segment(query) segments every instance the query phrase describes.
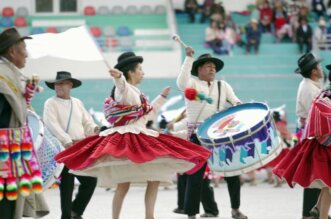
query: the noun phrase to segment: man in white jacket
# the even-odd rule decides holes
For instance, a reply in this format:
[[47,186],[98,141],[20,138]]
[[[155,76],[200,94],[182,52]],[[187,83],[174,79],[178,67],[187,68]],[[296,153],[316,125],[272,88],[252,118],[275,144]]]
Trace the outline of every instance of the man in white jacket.
[[[64,71],[57,72],[56,80],[50,81],[46,81],[46,85],[51,89],[55,90],[56,95],[48,99],[45,103],[43,117],[45,124],[50,131],[62,144],[66,148],[70,147],[74,142],[82,139],[89,135],[95,134],[99,132],[99,127],[94,122],[92,118],[86,110],[83,104],[79,99],[75,98],[70,95],[71,89],[81,85],[81,81],[71,77],[71,73]],[[68,168],[64,167],[61,176],[60,193],[62,214],[61,219],[81,219],[84,211],[88,204],[92,196],[97,183],[97,179],[93,177],[79,176],[70,173]],[[74,186],[74,179],[77,178],[80,183],[78,193],[74,201],[72,201],[72,197]]]
[[[296,114],[298,118],[299,122],[299,128],[303,130],[305,128],[310,108],[315,98],[321,91],[321,80],[323,76],[323,70],[320,64],[321,60],[316,58],[313,53],[306,53],[298,59],[298,67],[295,71],[295,73],[302,75],[303,78],[299,85],[297,93],[296,104]],[[318,206],[320,206],[318,199],[320,193],[320,189],[314,188],[305,188],[303,195],[303,209],[302,213],[303,219],[310,219],[311,217],[311,211],[313,211],[312,213],[315,214],[319,212]]]
[[[225,81],[215,79],[215,74],[223,68],[224,64],[222,60],[213,57],[209,54],[202,54],[195,62],[193,56],[194,50],[188,46],[186,49],[186,57],[183,64],[182,63],[181,71],[177,79],[177,86],[182,90],[189,87],[204,93],[214,100],[211,104],[199,101],[190,101],[186,100],[186,109],[188,125],[188,140],[197,144],[200,144],[194,131],[204,120],[217,112],[226,109],[228,103],[235,105],[242,103],[235,94],[231,86]],[[184,202],[184,211],[188,216],[189,219],[196,219],[195,215],[199,213],[199,206],[200,200],[204,204],[205,214],[201,215],[201,217],[216,217],[218,214],[218,210],[217,205],[214,199],[214,195],[209,183],[203,183],[203,177],[206,165],[196,173],[191,175],[184,174],[180,176],[186,178],[186,186]],[[239,211],[240,201],[240,188],[241,188],[239,176],[235,176],[231,177],[224,177],[227,183],[230,196],[232,212],[231,213],[233,219],[247,219],[247,217]]]

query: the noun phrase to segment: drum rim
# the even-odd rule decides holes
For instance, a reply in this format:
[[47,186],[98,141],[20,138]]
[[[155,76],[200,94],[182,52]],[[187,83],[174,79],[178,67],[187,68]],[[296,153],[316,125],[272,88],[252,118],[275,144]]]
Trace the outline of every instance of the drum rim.
[[[213,141],[209,138],[204,137],[203,135],[207,136],[206,132],[207,132],[208,128],[202,128],[204,123],[210,123],[210,122],[214,117],[219,116],[219,114],[215,114],[209,117],[202,122],[197,129],[196,133],[198,138],[202,143],[214,145],[215,143],[219,144],[220,143],[229,143],[234,141],[232,140],[238,141],[247,136],[258,131],[264,127],[270,122],[272,121],[270,110],[270,109],[267,104],[260,102],[256,102],[252,103],[245,103],[237,106],[252,108],[250,107],[255,106],[260,106],[267,111],[267,115],[263,118],[263,120],[254,125],[250,128],[236,134],[230,137],[225,137],[216,139]],[[219,113],[221,113],[227,115],[235,106],[227,109]]]
[[50,188],[57,180],[61,174],[64,167],[64,164],[63,163],[59,163],[54,169],[52,173],[49,178],[46,179],[48,180],[43,181],[43,186],[44,190],[46,190]]
[[[38,150],[42,143],[44,138],[44,129],[45,127],[41,119],[38,114],[31,110],[28,110],[27,116],[31,115],[37,118],[40,128],[41,127],[38,131],[38,136],[42,136],[39,138],[37,136],[36,142],[33,142],[33,143],[35,150]],[[28,123],[29,130],[31,131],[31,135],[32,135],[32,132],[30,127]],[[30,137],[32,137],[33,140],[33,136]]]
[[268,125],[272,122],[272,120],[271,116],[268,116],[267,120],[264,120],[260,122],[251,128],[250,131],[246,130],[239,133],[238,133],[230,138],[230,137],[221,138],[213,141],[209,139],[199,138],[201,136],[198,136],[198,137],[203,144],[207,145],[211,145],[215,146],[217,144],[222,144],[235,143],[239,141],[243,140],[248,137],[255,134],[261,130],[262,129],[269,126]]

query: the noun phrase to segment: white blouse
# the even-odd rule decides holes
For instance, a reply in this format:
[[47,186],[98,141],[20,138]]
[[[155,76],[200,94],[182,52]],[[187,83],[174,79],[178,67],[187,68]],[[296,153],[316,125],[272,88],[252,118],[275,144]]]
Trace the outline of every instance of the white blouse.
[[[160,95],[152,101],[151,105],[153,106],[153,110],[148,113],[137,120],[136,122],[122,126],[119,126],[108,129],[100,133],[100,136],[106,136],[115,132],[122,134],[127,133],[132,133],[137,134],[141,133],[152,136],[156,137],[160,134],[153,130],[146,128],[146,125],[149,120],[154,120],[161,106],[165,103],[166,99]],[[141,101],[140,96],[142,94],[140,90],[136,87],[128,83],[123,75],[119,78],[114,78],[114,82],[116,87],[115,92],[115,100],[121,104],[137,105],[141,105]]]

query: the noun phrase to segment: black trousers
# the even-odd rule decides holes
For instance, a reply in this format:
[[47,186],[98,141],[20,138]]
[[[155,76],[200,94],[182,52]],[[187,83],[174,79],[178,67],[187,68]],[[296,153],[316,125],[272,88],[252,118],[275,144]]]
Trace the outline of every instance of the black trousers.
[[[218,216],[219,212],[218,207],[215,199],[213,187],[210,186],[210,179],[203,179],[202,182],[200,198],[203,208],[206,213],[211,213]],[[239,209],[240,205],[241,190],[240,177],[238,176],[231,177],[226,177],[224,178],[227,184],[232,209]],[[188,174],[184,174],[178,176],[177,186],[178,192],[177,204],[179,209],[184,209],[185,196]],[[191,211],[192,212],[199,213],[199,210]],[[192,215],[194,214],[189,214]]]
[[320,193],[321,190],[320,189],[316,189],[306,188],[304,189],[303,200],[303,213],[302,213],[304,217],[309,217],[310,215],[309,211],[315,206],[318,200]]
[[[210,213],[216,215],[220,214],[219,213],[219,212],[217,204],[215,200],[213,187],[210,186],[210,180],[208,179],[204,179],[202,180],[201,189],[200,200],[202,204],[205,213]],[[179,175],[177,179],[177,186],[178,192],[177,190],[178,197],[177,202],[179,210],[180,209],[184,209],[185,196],[186,192],[187,179],[189,175],[185,174],[181,175]],[[199,209],[198,207],[198,212],[196,213],[199,213]],[[189,214],[193,216],[193,213]]]
[[[199,213],[200,199],[203,204],[204,210],[209,213],[213,213],[214,212],[218,214],[218,210],[217,205],[214,198],[214,193],[213,189],[210,185],[210,181],[204,181],[203,177],[206,165],[199,170],[195,173],[191,175],[186,175],[186,184],[184,179],[179,179],[181,191],[185,191],[184,195],[178,193],[178,208],[182,205],[184,210],[187,215],[194,215]],[[240,191],[241,187],[240,182],[240,176],[234,176],[232,177],[225,177],[225,180],[227,183],[231,204],[231,208],[236,209],[240,208]],[[191,137],[190,141],[196,144],[201,145],[195,134],[194,133]],[[183,204],[179,204],[180,200],[184,200]],[[185,184],[186,186],[184,190]]]
[[0,218],[3,219],[13,219],[14,217],[16,201],[10,201],[8,200],[4,197],[0,202]]
[[231,206],[232,209],[239,209],[240,205],[241,190],[240,177],[241,176],[235,176],[231,177],[224,177],[225,182],[226,181],[230,198]]
[[[299,38],[298,37],[297,42],[299,46],[300,53],[304,53],[303,52],[307,53],[311,51],[312,49],[312,42],[309,41],[303,38]],[[306,48],[305,52],[304,50],[304,45]]]
[[[64,168],[61,174],[60,192],[61,202],[61,210],[62,212],[61,219],[71,219],[71,211],[72,211],[79,215],[83,215],[83,213],[89,202],[94,192],[97,183],[97,179],[93,177],[79,176],[69,173],[68,167],[64,167]],[[74,188],[74,179],[77,178],[80,183],[79,189],[74,201],[72,201],[72,197]]]

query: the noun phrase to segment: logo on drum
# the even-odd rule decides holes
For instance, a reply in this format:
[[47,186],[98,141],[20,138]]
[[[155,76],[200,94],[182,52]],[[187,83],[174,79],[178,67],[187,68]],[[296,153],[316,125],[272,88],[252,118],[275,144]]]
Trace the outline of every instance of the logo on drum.
[[235,114],[234,114],[219,120],[219,121],[216,122],[210,127],[208,131],[208,135],[211,137],[224,137],[228,135],[232,135],[241,131],[242,127],[244,127],[244,124],[240,121],[237,119]]

